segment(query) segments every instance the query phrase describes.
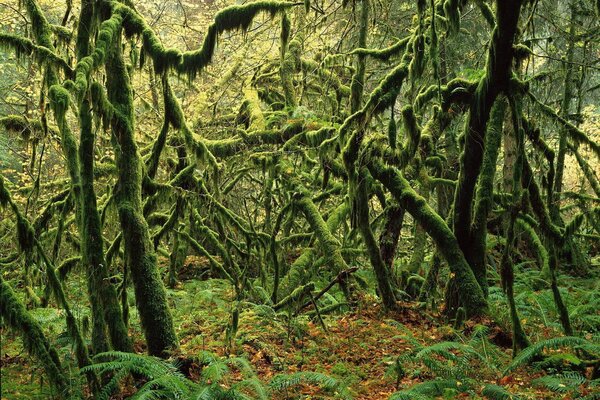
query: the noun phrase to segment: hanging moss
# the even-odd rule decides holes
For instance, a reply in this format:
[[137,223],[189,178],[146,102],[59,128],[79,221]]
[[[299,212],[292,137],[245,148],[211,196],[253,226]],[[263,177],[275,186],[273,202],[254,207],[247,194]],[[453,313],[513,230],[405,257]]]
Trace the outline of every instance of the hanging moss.
[[531,223],[527,218],[519,217],[516,221],[517,225],[526,235],[530,243],[535,249],[536,253],[542,274],[545,278],[550,276],[549,267],[549,256],[547,251]]
[[397,133],[396,123],[394,115],[394,106],[390,107],[390,119],[388,125],[388,138],[389,144],[392,149],[396,149]]
[[443,4],[444,13],[448,24],[448,31],[453,34],[457,34],[460,29],[460,20],[461,16],[460,9],[460,0],[445,0]]
[[4,33],[0,33],[0,48],[14,51],[18,59],[21,59],[27,56],[32,56],[38,65],[46,65],[63,70],[66,76],[70,77],[73,73],[72,69],[66,61],[49,48],[35,44],[35,43],[28,39],[18,35]]
[[565,128],[565,132],[572,141],[577,144],[584,144],[590,148],[594,152],[596,156],[600,158],[600,145],[589,138],[589,136],[574,125],[559,115],[550,107],[546,105],[535,97],[531,92],[527,92],[529,96],[539,108],[542,112],[556,121]]
[[281,60],[283,60],[288,47],[289,40],[291,32],[291,22],[287,12],[283,11],[282,13],[281,20],[280,46],[280,54]]
[[216,14],[213,22],[208,29],[201,48],[195,51],[181,52],[175,49],[165,49],[158,38],[142,17],[134,10],[120,3],[112,3],[113,13],[124,16],[123,26],[128,37],[135,34],[143,36],[143,50],[152,57],[156,73],[161,73],[168,69],[174,69],[179,73],[187,76],[191,81],[211,61],[215,50],[218,36],[225,31],[238,30],[247,31],[255,17],[262,12],[269,13],[272,17],[294,5],[292,3],[271,1],[258,1],[241,5],[233,5],[225,8]]
[[28,352],[39,360],[51,385],[61,398],[70,398],[70,384],[68,379],[62,368],[57,352],[45,336],[39,323],[33,318],[29,314],[24,306],[19,300],[11,288],[0,275],[0,310],[3,320],[11,327],[22,334],[24,346]]

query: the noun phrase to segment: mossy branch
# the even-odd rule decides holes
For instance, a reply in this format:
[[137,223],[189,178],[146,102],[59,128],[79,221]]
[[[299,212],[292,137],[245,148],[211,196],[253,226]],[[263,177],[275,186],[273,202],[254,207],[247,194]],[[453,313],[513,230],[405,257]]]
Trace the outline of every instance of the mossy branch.
[[13,50],[19,59],[25,56],[29,56],[33,55],[36,62],[41,65],[48,64],[63,70],[66,76],[70,77],[74,72],[66,60],[59,56],[52,50],[43,46],[37,45],[32,41],[21,36],[4,33],[0,33],[0,48],[8,50]]

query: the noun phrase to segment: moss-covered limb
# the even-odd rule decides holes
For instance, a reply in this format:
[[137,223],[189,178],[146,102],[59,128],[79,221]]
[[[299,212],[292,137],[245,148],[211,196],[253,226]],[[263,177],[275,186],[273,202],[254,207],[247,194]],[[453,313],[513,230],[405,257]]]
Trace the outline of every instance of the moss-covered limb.
[[389,271],[392,271],[404,218],[405,210],[394,201],[387,201],[388,204],[384,212],[385,216],[385,222],[379,238],[379,250],[383,261]]
[[166,73],[163,73],[162,78],[163,97],[165,109],[165,113],[162,126],[159,134],[153,144],[150,156],[146,162],[146,172],[149,178],[154,179],[158,169],[160,157],[166,143],[170,123],[169,112],[171,112],[168,107],[172,107],[169,103],[170,97],[172,94]]
[[189,232],[183,231],[176,232],[185,240],[186,240],[194,251],[199,255],[207,258],[211,267],[218,271],[222,274],[224,278],[228,279],[230,282],[234,283],[235,281],[231,276],[225,269],[222,264],[203,247],[200,243],[190,236]]
[[[418,274],[422,266],[427,248],[427,236],[426,232],[421,225],[415,222],[414,226],[413,247],[411,257],[405,270],[410,274]],[[428,183],[428,178],[423,168],[420,168],[419,177],[420,186],[417,192],[417,194],[423,197],[427,203],[429,199],[430,195],[430,187]]]
[[34,60],[40,65],[49,65],[55,68],[59,68],[63,70],[66,76],[70,77],[73,73],[73,71],[65,59],[59,56],[51,49],[43,46],[37,45],[29,39],[16,35],[4,33],[0,33],[0,48],[14,51],[18,58],[20,58],[33,55]]
[[119,2],[111,2],[113,15],[117,14],[123,17],[123,26],[127,35],[141,35],[143,39],[143,51],[152,58],[156,72],[159,73],[171,69],[192,79],[207,65],[211,62],[215,49],[218,36],[224,32],[234,30],[247,30],[256,16],[264,12],[274,16],[293,6],[293,3],[272,1],[258,1],[241,5],[234,5],[224,8],[215,15],[214,22],[209,26],[201,48],[194,51],[182,52],[176,49],[164,47],[154,32],[141,15],[131,8]]
[[304,71],[316,73],[320,77],[323,82],[325,87],[331,86],[335,90],[338,101],[339,100],[350,95],[351,90],[348,86],[344,85],[336,73],[326,69],[320,64],[313,60],[301,58],[301,66]]
[[543,201],[539,186],[535,180],[533,172],[529,163],[526,157],[523,158],[523,171],[521,179],[522,185],[529,193],[529,200],[531,203],[533,211],[538,218],[542,231],[546,237],[550,238],[556,246],[561,246],[563,242],[563,233],[560,227],[556,226],[552,221],[551,217],[545,202]]
[[334,265],[334,271],[338,272],[347,268],[347,264],[343,258],[340,250],[341,246],[339,242],[333,235],[319,211],[304,188],[297,187],[300,191],[296,192],[296,197],[294,201],[299,210],[302,211],[305,217],[315,234],[324,253]]
[[462,78],[455,78],[446,84],[438,86],[439,85],[432,85],[421,91],[415,99],[414,104],[415,110],[419,112],[433,99],[439,94],[441,98],[441,109],[446,113],[452,105],[465,106],[470,104],[477,89],[479,82],[466,80]]
[[372,175],[388,189],[398,202],[427,232],[432,238],[436,244],[440,253],[445,258],[454,274],[454,278],[461,293],[461,299],[469,317],[487,313],[487,303],[482,290],[477,281],[459,246],[456,238],[446,223],[427,203],[421,196],[417,195],[403,176],[395,169],[374,158],[367,164]]
[[453,229],[461,248],[465,251],[469,250],[473,199],[475,194],[475,186],[480,173],[484,154],[484,145],[486,130],[491,108],[499,94],[508,88],[510,79],[513,54],[513,43],[520,14],[521,0],[509,0],[507,1],[496,1],[496,16],[497,24],[492,34],[491,45],[489,49],[486,64],[486,73],[480,80],[470,105],[468,117],[465,128],[465,141],[464,148],[460,161],[460,170],[457,188],[455,192]]
[[523,157],[522,174],[522,184],[524,188],[528,189],[530,204],[540,223],[541,231],[545,239],[549,257],[549,270],[551,281],[551,290],[553,294],[553,298],[557,309],[563,330],[568,335],[572,335],[573,332],[567,308],[563,300],[558,286],[556,273],[558,268],[558,251],[562,246],[564,242],[563,231],[553,223],[548,210],[542,200],[539,188],[534,179],[532,170],[526,157]]
[[410,37],[406,37],[397,41],[392,45],[388,47],[382,49],[356,48],[349,53],[351,55],[362,55],[370,57],[376,59],[380,61],[388,61],[392,57],[401,53],[405,50],[407,46],[410,41]]
[[518,205],[512,207],[510,219],[506,228],[506,244],[504,248],[500,264],[502,285],[508,299],[513,337],[512,349],[513,347],[513,355],[516,355],[518,351],[522,350],[528,347],[530,343],[528,338],[522,327],[515,302],[514,293],[514,273],[512,257],[511,255],[515,238],[515,222],[518,211]]
[[184,205],[185,203],[183,197],[179,196],[176,201],[172,208],[171,212],[168,219],[152,237],[155,251],[157,249],[161,239],[165,234],[172,230],[175,225],[184,212]]
[[575,156],[578,163],[583,173],[590,185],[596,197],[600,198],[600,183],[597,176],[594,171],[590,166],[588,162],[583,158],[579,152],[573,145],[569,147],[571,153]]
[[[163,77],[163,93],[165,112],[165,122],[168,120],[173,127],[181,132],[185,141],[186,145],[196,157],[200,160],[208,161],[210,165],[216,168],[217,164],[216,158],[206,144],[204,140],[197,140],[194,136],[186,121],[179,99],[175,95],[172,89],[168,83],[168,78],[166,74]],[[158,143],[156,150],[157,154],[161,150],[165,143]],[[156,158],[161,154],[153,156]],[[165,124],[162,129],[166,129]]]
[[[554,222],[562,226],[563,222],[560,213],[561,195],[565,163],[565,159],[567,151],[567,137],[574,133],[580,139],[573,139],[578,145],[580,140],[588,138],[583,132],[578,132],[577,128],[563,118],[569,114],[572,99],[574,82],[573,76],[575,71],[573,64],[576,43],[575,41],[577,14],[574,2],[570,7],[570,21],[567,51],[566,49],[565,76],[561,106],[560,115],[549,107],[537,100],[533,94],[529,93],[531,97],[537,105],[541,107],[542,111],[551,117],[556,119],[563,125],[560,133],[556,164],[556,173],[553,181],[547,184],[552,187],[552,197],[549,201],[548,205]],[[592,142],[590,146],[595,152],[598,157],[600,157],[600,146]],[[575,131],[571,132],[574,127]]]
[[239,280],[242,276],[242,272],[239,267],[232,257],[231,254],[223,244],[223,240],[219,238],[218,234],[205,225],[197,210],[193,209],[192,212],[192,218],[195,223],[194,227],[195,233],[202,236],[205,241],[209,244],[211,248],[216,249],[218,253],[224,261],[225,269],[233,284],[238,288]]
[[378,290],[385,308],[389,310],[397,309],[396,300],[390,278],[390,269],[385,265],[371,227],[369,212],[369,195],[367,186],[369,179],[367,179],[368,171],[364,167],[359,170],[359,182],[356,195],[357,217],[357,225],[360,232],[376,277]]
[[71,187],[60,191],[54,195],[48,200],[46,205],[38,215],[33,222],[34,230],[38,236],[40,235],[42,230],[46,230],[55,210],[60,210],[63,206],[71,193]]
[[476,190],[475,207],[472,226],[470,231],[471,239],[471,245],[465,253],[467,260],[471,266],[476,277],[485,294],[487,294],[486,251],[487,218],[493,206],[493,198],[495,174],[502,136],[503,123],[507,106],[506,100],[502,98],[498,98],[493,106],[488,124],[485,140],[485,147],[479,179]]
[[25,307],[19,300],[11,288],[0,275],[0,310],[3,320],[12,328],[21,333],[26,350],[40,361],[50,383],[60,398],[70,398],[70,383],[61,365],[57,352],[45,336],[41,326],[35,319],[30,316]]
[[540,267],[543,276],[550,277],[549,264],[549,257],[548,252],[542,242],[534,228],[529,220],[525,218],[518,217],[515,222],[519,229],[526,235],[529,242],[535,250],[536,254]]
[[[202,141],[206,147],[215,157],[222,158],[230,157],[257,146],[267,144],[283,144],[297,137],[300,142],[313,140],[316,142],[324,140],[331,131],[331,129],[323,128],[319,123],[304,121],[306,120],[290,120],[290,122],[278,130],[267,130],[251,132],[247,133],[241,132],[237,136],[229,138],[215,140],[203,139]],[[309,138],[299,137],[307,134],[311,135]]]
[[[22,252],[30,255],[35,249],[45,265],[45,269],[50,285],[58,303],[65,310],[67,328],[75,343],[76,355],[78,363],[80,367],[90,364],[88,352],[75,318],[72,313],[64,292],[62,285],[57,276],[53,264],[47,256],[45,251],[35,236],[33,228],[26,218],[21,213],[18,207],[12,199],[4,182],[4,178],[0,174],[0,205],[9,206],[12,210],[17,222],[17,233],[19,246]],[[91,374],[88,376],[90,383],[94,386],[97,384],[95,376]]]
[[[78,151],[78,155],[81,191],[79,208],[81,217],[80,228],[82,247],[82,259],[87,275],[88,294],[92,305],[94,332],[98,332],[107,328],[112,346],[115,350],[124,351],[132,351],[133,347],[123,320],[115,289],[108,278],[108,270],[103,248],[102,227],[94,186],[95,170],[95,137],[92,118],[91,104],[87,98],[81,98],[79,105],[80,145]],[[76,54],[79,61],[88,56],[90,49],[90,25],[93,18],[93,4],[87,0],[82,2],[77,32]],[[95,348],[96,352],[104,350]]]
[[271,300],[273,303],[277,303],[280,280],[280,275],[281,275],[279,258],[277,250],[277,242],[276,237],[280,229],[284,219],[288,214],[292,207],[292,203],[288,203],[282,208],[278,214],[272,229],[269,250],[273,267],[274,276],[273,279],[273,288],[271,296]]
[[492,30],[496,26],[496,21],[492,10],[490,6],[486,1],[482,0],[475,0],[475,3],[480,10],[484,18]]
[[313,282],[308,282],[310,283],[304,285],[297,288],[291,293],[276,304],[273,307],[274,310],[278,310],[287,306],[292,305],[297,302],[301,302],[304,297],[308,295],[314,290],[315,286]]
[[[286,107],[292,109],[296,107],[298,102],[296,97],[296,93],[293,82],[293,76],[295,71],[299,69],[300,65],[301,51],[301,38],[296,38],[287,44],[284,53],[284,48],[282,44],[282,53],[279,71]],[[289,23],[285,15],[282,24],[286,21]],[[286,28],[282,25],[284,29]]]
[[[122,314],[115,289],[108,278],[108,271],[103,249],[102,226],[96,200],[96,195],[94,187],[94,158],[95,136],[92,125],[92,119],[90,105],[87,99],[83,99],[79,107],[80,139],[79,155],[81,184],[81,231],[83,263],[87,274],[88,293],[91,299],[94,324],[98,324],[96,330],[108,328],[108,332],[113,349],[120,351],[133,351],[133,346],[122,318]],[[101,349],[95,349],[96,353]]]
[[[559,123],[565,130],[563,132],[574,144],[584,144],[592,150],[596,156],[600,158],[600,145],[589,138],[587,134],[565,119],[551,108],[539,100],[535,95],[528,91],[528,95],[534,102],[542,112]],[[558,162],[557,164],[557,171],[558,169]]]
[[118,38],[109,49],[106,65],[106,74],[112,78],[107,81],[107,97],[115,109],[111,120],[112,134],[118,169],[118,184],[114,194],[123,234],[127,262],[130,268],[141,322],[150,354],[164,357],[177,347],[177,338],[175,334],[172,317],[167,303],[166,292],[157,267],[157,259],[150,238],[149,229],[142,212],[142,161],[135,141],[133,103],[131,84],[121,51],[120,29],[115,33]]
[[[357,53],[355,72],[352,77],[351,86],[351,94],[350,105],[351,113],[355,113],[361,108],[362,100],[362,96],[364,89],[364,83],[366,68],[366,55],[359,53]],[[370,7],[369,0],[362,0],[358,31],[358,48],[366,48],[367,41]]]
[[[0,127],[1,127],[10,132],[20,133],[23,139],[28,140],[32,139],[33,140],[41,138],[45,132],[45,128],[41,120],[29,120],[26,116],[18,115],[7,115],[0,118]],[[47,127],[53,136],[58,136],[58,132],[55,127]]]
[[[301,254],[292,264],[289,268],[288,272],[282,277],[280,285],[283,293],[288,293],[301,282],[306,281],[301,278],[306,277],[310,279],[308,272],[316,257],[316,249],[312,248],[306,248]],[[332,211],[327,218],[326,223],[326,227],[332,235],[346,219],[349,213],[349,207],[347,202],[343,202]],[[326,261],[331,262],[331,253],[326,252],[324,251]]]

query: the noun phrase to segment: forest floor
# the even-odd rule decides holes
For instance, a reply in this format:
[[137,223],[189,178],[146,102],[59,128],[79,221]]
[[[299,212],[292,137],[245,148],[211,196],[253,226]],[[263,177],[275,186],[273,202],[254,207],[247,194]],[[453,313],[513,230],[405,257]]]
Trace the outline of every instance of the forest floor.
[[[386,399],[398,389],[405,389],[434,377],[425,366],[415,363],[404,367],[404,376],[399,379],[393,372],[396,359],[412,351],[416,343],[426,346],[462,337],[465,342],[477,323],[468,321],[460,333],[447,325],[439,315],[429,313],[409,303],[403,304],[401,311],[384,313],[373,297],[363,297],[355,310],[336,316],[322,316],[326,330],[318,319],[311,320],[304,315],[290,319],[281,314],[270,314],[266,307],[242,303],[238,329],[234,340],[228,340],[227,330],[231,319],[231,290],[227,282],[216,280],[205,281],[191,280],[182,283],[174,290],[169,290],[176,327],[181,346],[177,357],[187,361],[185,374],[193,380],[198,378],[202,367],[193,358],[205,350],[220,356],[241,356],[249,360],[260,380],[267,382],[276,374],[288,374],[300,371],[314,371],[327,374],[345,383],[355,399]],[[496,353],[490,363],[475,362],[467,373],[478,382],[469,394],[462,393],[443,398],[483,398],[481,391],[486,383],[496,384],[525,399],[570,399],[569,395],[560,395],[530,384],[533,380],[543,375],[538,369],[522,368],[507,376],[502,376],[502,370],[510,361],[510,339],[505,330],[488,320],[477,322],[488,327],[487,336]],[[23,349],[20,339],[2,329],[1,365],[2,369],[2,399],[39,399],[48,397],[41,382],[41,371]],[[54,309],[48,309],[35,315],[57,340],[57,344],[65,357],[73,359],[72,350],[62,330],[62,313]],[[303,386],[292,396],[287,392],[273,398],[306,398],[310,399],[329,398],[316,387]],[[143,336],[139,330],[132,328],[136,349],[140,353],[144,352]],[[538,338],[557,336],[557,332],[539,326]],[[131,301],[131,327],[139,326],[133,301]],[[230,383],[240,379],[234,370],[228,378]]]

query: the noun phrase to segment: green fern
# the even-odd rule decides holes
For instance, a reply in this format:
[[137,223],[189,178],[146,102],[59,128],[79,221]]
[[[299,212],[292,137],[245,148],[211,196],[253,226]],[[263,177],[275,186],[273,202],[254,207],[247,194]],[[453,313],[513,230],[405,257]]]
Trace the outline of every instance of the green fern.
[[510,372],[519,367],[528,364],[545,350],[550,349],[556,349],[564,347],[580,347],[584,346],[592,349],[600,347],[582,338],[567,336],[565,337],[559,337],[541,341],[523,350],[504,371],[505,375]]
[[427,381],[416,385],[408,389],[396,392],[390,396],[389,400],[429,400],[438,396],[442,396],[451,393],[461,392],[459,382],[453,379],[438,379],[436,380]]
[[329,392],[334,393],[337,397],[345,399],[351,399],[352,397],[347,388],[341,382],[334,378],[324,374],[316,372],[307,372],[299,372],[291,374],[283,374],[275,376],[271,381],[269,385],[273,391],[278,392],[303,384],[315,385]]
[[520,397],[511,393],[507,391],[504,387],[492,384],[488,384],[483,388],[482,394],[491,400],[519,400]]

